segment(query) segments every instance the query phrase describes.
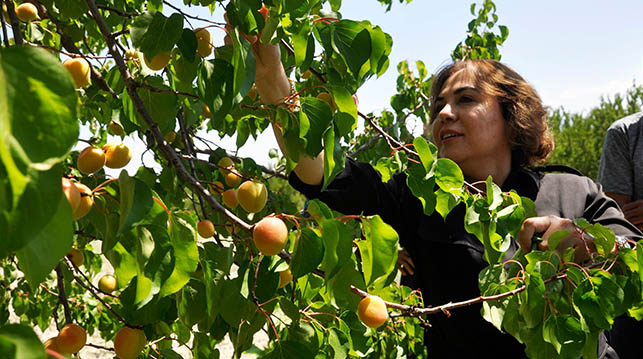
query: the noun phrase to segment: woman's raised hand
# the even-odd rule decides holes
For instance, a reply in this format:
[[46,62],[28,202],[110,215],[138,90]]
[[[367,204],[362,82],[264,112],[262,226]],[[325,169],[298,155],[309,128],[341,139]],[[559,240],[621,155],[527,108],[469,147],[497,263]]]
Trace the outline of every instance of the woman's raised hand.
[[589,259],[589,253],[588,249],[593,246],[591,238],[588,236],[583,237],[578,229],[572,220],[550,215],[551,216],[534,217],[526,219],[523,223],[518,237],[520,246],[525,254],[532,250],[532,239],[535,233],[543,233],[542,240],[538,245],[538,250],[549,250],[548,242],[551,235],[558,231],[564,230],[570,233],[560,241],[556,249],[562,253],[568,248],[574,248],[575,252],[574,262],[581,263]]

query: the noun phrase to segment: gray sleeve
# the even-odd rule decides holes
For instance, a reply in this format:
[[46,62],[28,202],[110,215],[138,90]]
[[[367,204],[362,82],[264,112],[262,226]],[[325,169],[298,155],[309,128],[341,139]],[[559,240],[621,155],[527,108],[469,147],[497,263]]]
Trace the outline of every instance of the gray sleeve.
[[633,171],[629,153],[628,137],[624,127],[611,127],[607,130],[600,161],[597,182],[601,184],[605,192],[610,192],[628,195],[632,195],[633,191]]

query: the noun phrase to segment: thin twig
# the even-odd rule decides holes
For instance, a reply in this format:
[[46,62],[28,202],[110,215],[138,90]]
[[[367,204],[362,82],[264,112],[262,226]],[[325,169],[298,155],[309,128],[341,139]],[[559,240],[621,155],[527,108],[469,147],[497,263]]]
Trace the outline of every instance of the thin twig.
[[[261,170],[263,172],[267,174],[287,180],[288,176],[284,173],[273,170],[261,165],[257,165]],[[182,157],[187,160],[200,162],[205,164],[213,168],[219,168],[219,166],[208,161],[191,156],[183,155]],[[210,155],[215,153],[213,150],[195,149],[196,152]],[[240,162],[242,158],[234,155],[226,154],[226,156],[230,158],[236,162]]]
[[[226,24],[227,23],[216,22],[208,19],[202,18],[188,14],[184,12],[179,8],[173,5],[169,2],[167,1],[163,1],[164,4],[172,8],[178,12],[184,17],[193,19],[221,26],[225,26]],[[189,22],[188,20],[188,23],[192,26]]]
[[64,284],[64,278],[61,265],[59,263],[55,269],[57,276],[57,282],[59,295],[58,296],[58,301],[63,307],[66,325],[74,322],[73,321],[66,294]]
[[138,16],[141,14],[135,13],[130,13],[124,12],[120,10],[104,5],[97,4],[97,8],[102,9],[100,10],[105,10],[116,13],[116,14],[120,16],[125,17],[131,18],[132,17]]
[[[3,40],[6,48],[10,46],[7,29],[6,30],[6,25],[3,17],[0,21],[2,28],[3,36]],[[3,2],[0,0],[0,4]]]

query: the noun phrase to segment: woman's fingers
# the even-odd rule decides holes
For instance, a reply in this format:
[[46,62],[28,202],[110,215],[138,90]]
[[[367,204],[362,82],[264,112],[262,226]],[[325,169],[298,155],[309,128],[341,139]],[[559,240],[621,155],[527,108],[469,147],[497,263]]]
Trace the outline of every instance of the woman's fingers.
[[398,251],[398,257],[397,262],[398,268],[402,273],[402,275],[413,275],[414,273],[414,268],[415,270],[414,264],[408,253],[405,249],[401,249],[403,250]]
[[575,252],[575,261],[580,263],[589,258],[588,248],[590,244],[584,241],[592,241],[588,238],[583,239],[572,220],[553,216],[544,216],[542,217],[532,217],[524,221],[519,236],[519,244],[525,253],[531,252],[532,240],[535,233],[543,233],[542,240],[538,246],[538,250],[549,250],[549,240],[552,235],[557,232],[563,230],[567,231],[568,235],[560,241],[555,249],[562,253],[569,248],[573,248]]

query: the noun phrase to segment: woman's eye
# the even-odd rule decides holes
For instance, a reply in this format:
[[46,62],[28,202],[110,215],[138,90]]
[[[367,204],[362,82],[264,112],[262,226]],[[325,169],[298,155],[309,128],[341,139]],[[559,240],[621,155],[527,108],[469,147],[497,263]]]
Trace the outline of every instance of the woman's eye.
[[460,102],[465,102],[465,103],[469,102],[473,102],[475,100],[472,97],[465,95],[461,97],[460,98]]

